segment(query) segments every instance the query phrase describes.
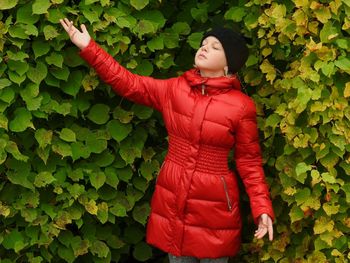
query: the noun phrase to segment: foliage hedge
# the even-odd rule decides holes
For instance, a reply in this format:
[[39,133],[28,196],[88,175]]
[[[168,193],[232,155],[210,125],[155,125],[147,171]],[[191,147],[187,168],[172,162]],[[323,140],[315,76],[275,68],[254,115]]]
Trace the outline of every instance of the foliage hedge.
[[163,261],[165,254],[144,243],[145,226],[155,179],[166,150],[166,136],[160,114],[142,106],[136,105],[114,94],[77,55],[77,48],[73,46],[59,24],[59,18],[68,17],[77,24],[85,23],[93,38],[122,64],[135,73],[162,78],[175,76],[192,66],[194,51],[198,46],[203,32],[212,26],[224,24],[241,31],[250,41],[251,54],[240,76],[246,92],[253,97],[257,105],[266,175],[270,185],[276,216],[274,242],[252,239],[254,229],[245,196],[242,208],[245,220],[242,252],[231,262],[348,262],[350,258],[349,244],[350,220],[349,212],[350,194],[350,108],[347,101],[350,96],[350,4],[349,0],[322,1],[296,0],[276,1],[262,0],[204,1],[184,0],[180,1],[142,0],[0,0],[0,9],[0,254],[1,262],[90,262]]

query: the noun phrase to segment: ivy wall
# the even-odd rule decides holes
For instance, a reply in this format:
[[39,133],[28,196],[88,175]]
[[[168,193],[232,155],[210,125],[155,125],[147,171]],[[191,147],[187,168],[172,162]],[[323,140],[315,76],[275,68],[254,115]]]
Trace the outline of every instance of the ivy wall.
[[134,73],[162,78],[177,76],[192,67],[194,53],[204,32],[214,25],[225,25],[241,31],[250,41],[250,56],[244,68],[239,74],[246,91],[256,101],[266,175],[270,185],[276,216],[274,242],[253,239],[254,227],[249,213],[247,198],[242,188],[244,223],[242,252],[231,262],[348,262],[350,258],[350,212],[350,108],[348,102],[350,95],[350,4],[350,0],[320,1],[298,0],[275,1],[261,0],[240,1],[146,0],[0,0],[0,262],[117,262],[137,261],[166,262],[166,254],[145,244],[145,226],[149,210],[149,202],[160,165],[166,152],[167,140],[160,114],[142,106],[136,105],[114,94],[79,57],[77,48],[72,45],[59,23],[59,18],[68,17],[77,25],[85,22],[92,37],[121,63]]

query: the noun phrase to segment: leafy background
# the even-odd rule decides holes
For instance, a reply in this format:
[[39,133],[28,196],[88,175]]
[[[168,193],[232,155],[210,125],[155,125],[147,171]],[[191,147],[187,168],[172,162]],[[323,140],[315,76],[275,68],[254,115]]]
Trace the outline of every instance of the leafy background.
[[204,31],[213,26],[223,24],[241,31],[250,41],[250,56],[244,68],[239,74],[246,91],[256,101],[264,158],[264,166],[276,213],[274,242],[253,239],[254,228],[249,212],[247,197],[242,188],[244,223],[242,252],[230,262],[348,262],[350,258],[349,244],[350,220],[349,212],[350,194],[350,108],[347,101],[350,96],[350,18],[350,0],[320,1],[299,0],[275,1],[262,0],[240,1],[217,1],[105,0],[0,0],[0,8],[0,254],[1,262],[120,262],[135,261],[166,262],[166,254],[145,244],[145,228],[154,181],[166,151],[166,136],[160,114],[142,106],[136,105],[114,94],[79,57],[77,48],[73,46],[59,24],[59,18],[68,17],[77,25],[85,22],[92,37],[122,64],[134,73],[162,78],[176,76],[192,66],[194,53]]

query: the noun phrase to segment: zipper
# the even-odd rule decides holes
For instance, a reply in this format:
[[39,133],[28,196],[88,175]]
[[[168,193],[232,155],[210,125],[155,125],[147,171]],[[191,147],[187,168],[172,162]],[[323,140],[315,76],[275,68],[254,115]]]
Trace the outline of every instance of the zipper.
[[202,95],[205,95],[205,84],[202,84],[201,88],[202,86]]
[[231,200],[230,201],[227,185],[225,179],[222,175],[221,178],[221,179],[223,183],[225,193],[227,201],[227,203],[229,211],[232,211],[232,207]]

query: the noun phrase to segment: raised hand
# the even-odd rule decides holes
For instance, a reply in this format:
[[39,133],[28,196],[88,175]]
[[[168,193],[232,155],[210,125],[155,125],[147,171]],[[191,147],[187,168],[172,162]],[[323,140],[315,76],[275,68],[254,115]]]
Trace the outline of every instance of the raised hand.
[[63,27],[68,34],[71,40],[76,46],[82,50],[83,49],[88,46],[89,43],[91,38],[84,24],[81,24],[81,31],[80,31],[73,25],[73,21],[70,21],[66,18],[62,19],[60,19],[60,22]]
[[259,239],[261,239],[267,232],[269,235],[269,240],[272,241],[273,239],[273,230],[272,219],[266,214],[262,214],[259,219],[258,229],[255,231],[255,235],[254,236]]

